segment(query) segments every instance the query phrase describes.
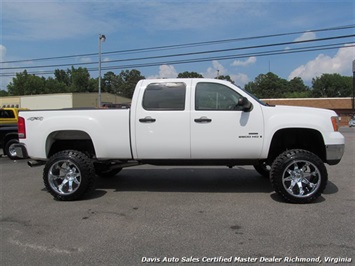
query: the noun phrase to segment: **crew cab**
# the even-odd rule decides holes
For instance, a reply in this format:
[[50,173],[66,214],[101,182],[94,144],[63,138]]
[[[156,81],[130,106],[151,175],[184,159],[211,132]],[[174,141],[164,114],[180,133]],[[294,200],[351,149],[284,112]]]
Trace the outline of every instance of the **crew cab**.
[[269,178],[274,189],[285,201],[297,203],[308,203],[318,198],[326,187],[328,177],[325,163],[332,165],[339,163],[344,151],[344,136],[338,132],[339,119],[334,111],[322,109],[284,106],[269,106],[230,82],[214,79],[150,79],[138,81],[129,109],[106,109],[27,111],[20,112],[19,125],[20,143],[17,147],[18,154],[30,157],[29,166],[45,164],[42,177],[47,190],[58,200],[73,200],[81,198],[94,188],[95,176],[114,176],[124,167],[141,164],[166,165],[224,165],[230,167],[238,165],[253,165],[259,173]]

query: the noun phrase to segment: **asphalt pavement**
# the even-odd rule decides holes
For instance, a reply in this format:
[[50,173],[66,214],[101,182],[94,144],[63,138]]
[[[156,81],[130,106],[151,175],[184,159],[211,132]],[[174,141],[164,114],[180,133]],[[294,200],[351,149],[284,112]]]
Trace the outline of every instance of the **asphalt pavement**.
[[328,166],[329,182],[324,194],[315,203],[303,205],[286,203],[274,193],[268,179],[261,177],[251,166],[241,166],[230,169],[226,167],[156,167],[147,165],[125,169],[114,178],[97,180],[97,188],[91,196],[83,200],[71,202],[56,201],[45,189],[42,180],[43,167],[29,168],[24,160],[12,161],[5,157],[0,158],[1,210],[0,228],[1,234],[0,265],[208,265],[276,265],[333,265],[351,265],[355,258],[355,128],[341,128],[346,140],[345,156],[338,165]]

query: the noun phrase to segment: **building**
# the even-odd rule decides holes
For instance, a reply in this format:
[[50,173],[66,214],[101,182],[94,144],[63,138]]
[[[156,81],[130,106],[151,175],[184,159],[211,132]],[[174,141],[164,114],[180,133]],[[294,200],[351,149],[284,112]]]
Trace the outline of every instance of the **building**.
[[352,100],[351,96],[346,98],[301,98],[279,99],[264,99],[263,101],[271,105],[282,105],[299,106],[310,107],[330,109],[335,111],[339,115],[341,119],[341,126],[346,126],[353,115],[355,115],[354,111],[352,108]]

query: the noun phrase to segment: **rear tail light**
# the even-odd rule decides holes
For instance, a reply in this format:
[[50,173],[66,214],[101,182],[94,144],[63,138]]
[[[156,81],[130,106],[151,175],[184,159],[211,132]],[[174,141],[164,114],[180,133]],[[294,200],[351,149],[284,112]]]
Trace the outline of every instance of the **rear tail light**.
[[334,131],[338,131],[339,129],[339,122],[340,124],[339,119],[339,117],[338,116],[334,116],[332,117],[331,118],[331,119]]
[[23,117],[19,117],[18,120],[18,135],[20,139],[25,139],[26,137],[25,119]]

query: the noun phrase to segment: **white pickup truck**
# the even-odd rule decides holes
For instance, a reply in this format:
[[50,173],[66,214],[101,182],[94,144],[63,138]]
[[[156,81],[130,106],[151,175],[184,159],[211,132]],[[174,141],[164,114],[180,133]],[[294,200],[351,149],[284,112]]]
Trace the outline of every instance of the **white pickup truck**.
[[18,156],[30,157],[29,166],[45,164],[43,178],[47,190],[58,200],[74,200],[93,190],[96,176],[114,176],[124,167],[142,164],[165,165],[224,165],[230,167],[238,165],[253,165],[259,173],[269,178],[275,191],[288,202],[301,203],[308,203],[318,198],[326,187],[328,176],[324,163],[331,165],[339,163],[344,151],[344,137],[338,130],[338,117],[334,111],[313,108],[266,105],[248,93],[229,82],[215,79],[157,79],[155,80],[140,80],[136,86],[130,109],[86,109],[22,111],[18,123],[20,143],[16,147]]

